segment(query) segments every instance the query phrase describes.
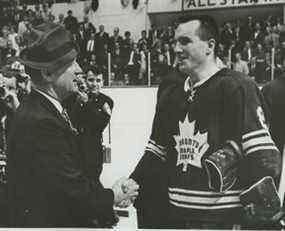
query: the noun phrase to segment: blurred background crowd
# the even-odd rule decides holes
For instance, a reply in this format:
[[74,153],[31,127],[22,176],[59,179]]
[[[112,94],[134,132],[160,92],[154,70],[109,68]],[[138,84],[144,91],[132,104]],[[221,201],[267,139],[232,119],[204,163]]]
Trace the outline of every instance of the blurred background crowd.
[[[139,39],[135,41],[130,31],[120,31],[120,27],[114,27],[113,32],[109,34],[105,30],[104,25],[95,26],[86,15],[81,22],[74,15],[70,9],[65,14],[61,14],[56,18],[51,12],[49,3],[36,4],[33,8],[29,8],[25,5],[19,5],[15,3],[2,8],[0,21],[1,30],[0,39],[0,65],[2,74],[7,72],[19,54],[29,43],[30,33],[33,26],[38,25],[45,21],[52,21],[63,25],[70,31],[70,35],[78,52],[78,62],[84,71],[92,69],[103,73],[104,85],[146,85],[159,84],[163,77],[176,66],[174,51],[175,43],[174,36],[175,24],[164,28],[151,27],[149,31],[143,30]],[[270,80],[281,73],[285,67],[284,57],[285,51],[285,28],[282,17],[267,16],[262,20],[255,20],[253,16],[249,16],[242,22],[238,19],[226,22],[220,26],[221,40],[218,46],[218,60],[221,64],[238,71],[242,71],[252,77],[260,84]]]

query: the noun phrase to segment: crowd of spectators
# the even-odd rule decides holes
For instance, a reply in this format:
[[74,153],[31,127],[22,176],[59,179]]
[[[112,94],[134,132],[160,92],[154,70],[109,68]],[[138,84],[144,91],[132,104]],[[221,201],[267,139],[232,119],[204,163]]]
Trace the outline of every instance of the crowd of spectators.
[[[130,31],[121,32],[119,27],[114,27],[112,34],[108,34],[105,30],[104,25],[99,25],[97,29],[86,14],[81,22],[74,16],[72,11],[68,10],[67,15],[61,14],[56,18],[51,11],[50,5],[46,4],[36,4],[33,9],[29,8],[25,5],[21,6],[14,5],[3,7],[0,20],[1,25],[0,48],[0,66],[3,67],[10,64],[19,54],[21,50],[29,44],[30,33],[33,26],[38,25],[45,21],[55,22],[63,25],[70,31],[70,35],[78,52],[78,62],[84,71],[93,69],[97,72],[103,73],[105,85],[114,84],[134,85],[147,84],[149,75],[152,84],[158,84],[167,73],[176,67],[174,51],[175,45],[174,35],[175,25],[164,28],[158,28],[152,27],[149,31],[141,30],[141,37],[135,42]],[[243,72],[254,78],[257,82],[262,83],[271,79],[272,71],[275,76],[280,74],[285,68],[284,56],[285,42],[285,27],[283,23],[283,18],[269,16],[261,20],[256,20],[250,15],[244,23],[238,20],[226,22],[220,26],[221,40],[217,48],[218,54],[218,58],[221,64],[233,69]],[[272,59],[274,55],[274,65],[272,65]],[[271,48],[275,48],[273,55]]]

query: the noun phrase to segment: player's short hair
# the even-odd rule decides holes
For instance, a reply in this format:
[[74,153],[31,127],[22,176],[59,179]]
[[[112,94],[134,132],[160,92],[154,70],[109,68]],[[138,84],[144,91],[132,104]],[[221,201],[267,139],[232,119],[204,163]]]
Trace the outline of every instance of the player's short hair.
[[188,16],[183,16],[178,19],[178,23],[181,24],[183,24],[192,21],[196,21],[196,20],[200,22],[200,25],[197,31],[197,34],[202,41],[207,41],[211,39],[214,39],[216,42],[215,50],[214,52],[216,56],[217,52],[218,44],[220,40],[219,31],[217,23],[214,18],[208,15],[194,15],[196,16],[190,15],[186,15]]

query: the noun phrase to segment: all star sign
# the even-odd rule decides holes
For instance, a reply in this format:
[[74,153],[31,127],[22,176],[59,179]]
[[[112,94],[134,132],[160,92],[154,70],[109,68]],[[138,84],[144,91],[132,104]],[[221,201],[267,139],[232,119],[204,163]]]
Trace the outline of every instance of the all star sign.
[[285,4],[285,0],[182,0],[183,2],[183,10],[197,10],[204,9],[219,8],[238,7],[262,5],[279,4]]

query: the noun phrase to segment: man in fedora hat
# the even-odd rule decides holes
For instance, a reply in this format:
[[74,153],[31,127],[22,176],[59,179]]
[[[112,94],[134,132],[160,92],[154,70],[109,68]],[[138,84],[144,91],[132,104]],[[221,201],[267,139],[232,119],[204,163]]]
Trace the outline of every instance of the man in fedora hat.
[[[50,23],[45,23],[32,29],[33,41],[20,55],[21,61],[25,64],[27,73],[31,76],[33,88],[30,94],[20,106],[15,115],[8,142],[9,164],[8,182],[10,214],[10,223],[12,227],[88,227],[92,226],[99,227],[111,227],[116,221],[113,209],[113,205],[119,205],[122,200],[131,199],[136,196],[138,187],[134,182],[121,179],[116,182],[111,189],[105,189],[99,181],[91,181],[87,178],[82,169],[82,159],[78,144],[77,130],[73,127],[67,114],[61,103],[76,90],[74,82],[76,72],[82,72],[75,60],[77,53],[73,47],[68,33],[61,25]],[[124,190],[124,184],[128,185],[131,190]]]

